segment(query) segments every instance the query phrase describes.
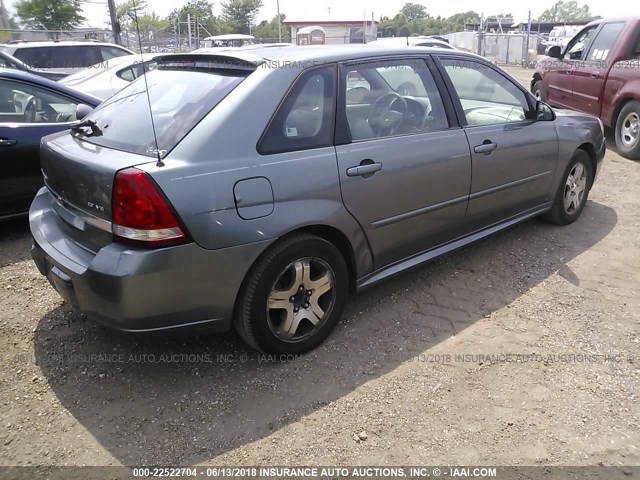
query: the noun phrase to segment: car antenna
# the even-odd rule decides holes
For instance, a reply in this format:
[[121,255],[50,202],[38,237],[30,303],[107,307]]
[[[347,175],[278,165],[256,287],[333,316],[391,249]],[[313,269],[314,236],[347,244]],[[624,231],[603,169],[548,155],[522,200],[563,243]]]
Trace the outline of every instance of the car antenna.
[[154,139],[157,161],[156,166],[160,168],[164,166],[159,148],[158,140],[153,116],[148,83],[147,78],[147,69],[144,62],[142,41],[139,28],[138,17],[138,6],[136,0],[132,0],[133,12],[136,29],[140,51],[143,75],[144,79],[151,123]]

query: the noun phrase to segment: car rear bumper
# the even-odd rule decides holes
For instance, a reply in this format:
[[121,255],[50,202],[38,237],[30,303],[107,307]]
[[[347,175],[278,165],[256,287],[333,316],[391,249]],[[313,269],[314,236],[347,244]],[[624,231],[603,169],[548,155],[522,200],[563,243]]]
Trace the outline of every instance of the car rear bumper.
[[245,275],[254,261],[271,242],[270,240],[217,250],[206,250],[194,243],[159,249],[138,249],[113,242],[96,252],[89,252],[64,232],[69,226],[60,218],[52,207],[53,198],[44,187],[36,197],[28,214],[33,239],[32,256],[39,270],[66,301],[97,320],[119,330],[134,332],[146,332],[183,327],[206,326],[208,330],[223,331],[230,328],[235,300]]

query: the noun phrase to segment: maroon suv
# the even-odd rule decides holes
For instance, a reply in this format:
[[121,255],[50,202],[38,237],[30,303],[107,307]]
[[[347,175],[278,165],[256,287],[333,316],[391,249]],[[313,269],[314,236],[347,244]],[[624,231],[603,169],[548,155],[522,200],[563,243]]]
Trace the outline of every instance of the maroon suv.
[[538,62],[531,84],[531,91],[538,98],[554,106],[572,109],[595,115],[606,125],[615,129],[615,140],[618,151],[627,158],[640,159],[640,17],[624,17],[599,20],[589,23],[570,41],[563,51],[557,45],[551,48],[547,56]]

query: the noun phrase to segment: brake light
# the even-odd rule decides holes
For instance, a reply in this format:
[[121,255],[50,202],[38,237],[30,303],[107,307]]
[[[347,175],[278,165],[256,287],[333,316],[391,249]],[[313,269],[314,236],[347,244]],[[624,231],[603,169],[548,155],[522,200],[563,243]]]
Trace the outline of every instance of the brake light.
[[178,220],[169,202],[150,176],[146,173],[136,168],[130,168],[119,171],[115,176],[112,205],[113,217],[113,233],[117,240],[150,246],[164,246],[180,244],[189,240],[186,230]]

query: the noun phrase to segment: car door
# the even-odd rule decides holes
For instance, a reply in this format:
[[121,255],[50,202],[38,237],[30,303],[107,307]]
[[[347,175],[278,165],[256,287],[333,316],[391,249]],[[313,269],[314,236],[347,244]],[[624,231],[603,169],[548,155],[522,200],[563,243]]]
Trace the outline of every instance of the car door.
[[573,108],[596,116],[600,116],[605,83],[612,60],[619,39],[626,25],[624,21],[603,24],[584,56],[584,60],[578,69],[577,67],[574,74],[573,95]]
[[537,208],[551,200],[551,185],[557,164],[558,150],[558,140],[554,123],[531,120],[534,100],[523,88],[496,67],[486,62],[465,57],[440,56],[440,63],[450,89],[454,92],[453,99],[464,124],[464,131],[471,149],[472,161],[472,179],[467,217],[469,229],[478,229]]
[[42,137],[69,127],[69,122],[75,120],[75,110],[77,102],[66,97],[37,86],[0,77],[0,217],[18,214],[26,212],[35,194],[43,183],[39,159],[40,141]]
[[580,67],[583,58],[596,32],[598,25],[594,25],[586,28],[579,32],[568,44],[561,59],[550,58],[546,59],[547,63],[544,66],[547,70],[545,77],[546,100],[552,105],[567,108],[574,108],[573,87],[575,70]]
[[443,83],[431,59],[410,58],[404,59],[363,61],[342,65],[340,69],[336,150],[343,201],[348,210],[360,224],[367,237],[374,256],[375,267],[379,268],[436,246],[458,235],[466,211],[471,179],[471,160],[465,134],[455,123],[450,98],[441,95],[438,82]]

